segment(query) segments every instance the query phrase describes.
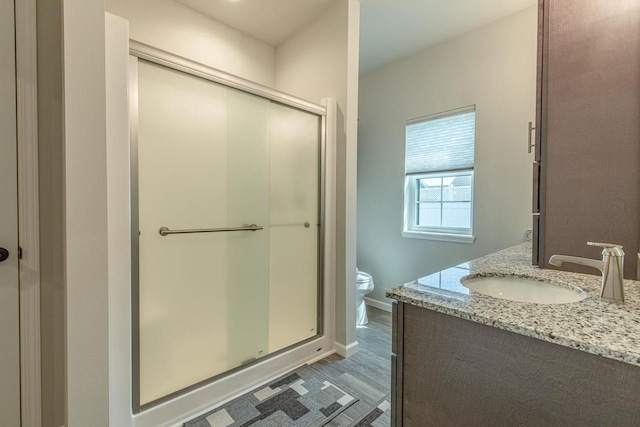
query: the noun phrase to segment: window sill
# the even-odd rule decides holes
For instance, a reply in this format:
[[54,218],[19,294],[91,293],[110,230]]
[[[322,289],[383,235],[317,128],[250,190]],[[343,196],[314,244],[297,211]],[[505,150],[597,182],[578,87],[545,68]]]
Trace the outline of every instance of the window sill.
[[402,231],[402,237],[406,238],[430,240],[460,243],[472,244],[475,240],[475,236],[469,235],[452,234],[440,233],[429,232],[407,231]]

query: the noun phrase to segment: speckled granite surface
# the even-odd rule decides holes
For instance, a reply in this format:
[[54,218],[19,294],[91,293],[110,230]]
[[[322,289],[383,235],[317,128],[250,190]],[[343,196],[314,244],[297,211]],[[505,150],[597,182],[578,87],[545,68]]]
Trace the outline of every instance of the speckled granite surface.
[[[539,269],[530,265],[531,253],[531,243],[527,242],[402,285],[387,291],[385,296],[403,302],[550,342],[640,366],[640,282],[627,280],[625,284],[625,304],[621,306],[599,301],[600,276]],[[570,288],[578,287],[588,294],[583,301],[569,304],[539,304],[516,302],[490,297],[469,290],[460,283],[460,278],[467,277],[506,276],[531,278]]]

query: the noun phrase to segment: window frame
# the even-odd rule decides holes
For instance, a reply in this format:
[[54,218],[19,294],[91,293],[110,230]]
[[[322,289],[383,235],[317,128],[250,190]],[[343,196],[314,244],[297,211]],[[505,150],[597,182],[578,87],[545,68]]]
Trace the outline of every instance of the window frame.
[[[404,222],[402,232],[402,237],[462,243],[474,243],[475,238],[473,234],[475,199],[475,160],[472,168],[442,170],[419,173],[405,173],[405,180],[404,185],[405,189],[404,200]],[[437,178],[457,176],[471,175],[470,216],[470,228],[419,226],[417,213],[419,201],[418,196],[418,180],[428,178]],[[465,109],[469,109],[470,107],[443,112],[417,119],[408,120],[405,125],[405,167],[407,160],[406,156],[407,144],[407,126],[418,121],[454,115]],[[443,201],[439,200],[441,212],[443,207]],[[476,137],[474,133],[474,153],[475,149]],[[475,105],[471,107],[475,111]]]
[[[427,236],[443,238],[449,236],[447,240],[451,240],[453,236],[459,236],[466,240],[470,237],[472,238],[473,230],[474,190],[474,169],[466,169],[464,170],[433,172],[422,174],[409,174],[405,176],[405,224],[403,233],[418,233]],[[421,179],[453,177],[458,176],[470,176],[471,180],[470,189],[470,228],[450,227],[441,227],[418,225],[418,206],[420,202],[418,195],[418,184]],[[445,201],[439,201],[441,212]]]

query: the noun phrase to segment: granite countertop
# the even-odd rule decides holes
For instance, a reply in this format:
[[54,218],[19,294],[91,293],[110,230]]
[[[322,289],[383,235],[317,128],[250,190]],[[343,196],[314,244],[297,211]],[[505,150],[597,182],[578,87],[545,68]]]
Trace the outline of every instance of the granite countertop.
[[[624,282],[625,304],[620,305],[603,302],[599,300],[600,276],[541,269],[531,265],[531,243],[527,242],[494,253],[388,290],[386,296],[395,300],[535,338],[635,365],[640,366],[640,282],[628,280]],[[531,278],[570,288],[577,286],[587,294],[583,301],[565,304],[540,304],[517,302],[495,298],[471,291],[460,283],[460,278],[467,277],[507,276]]]

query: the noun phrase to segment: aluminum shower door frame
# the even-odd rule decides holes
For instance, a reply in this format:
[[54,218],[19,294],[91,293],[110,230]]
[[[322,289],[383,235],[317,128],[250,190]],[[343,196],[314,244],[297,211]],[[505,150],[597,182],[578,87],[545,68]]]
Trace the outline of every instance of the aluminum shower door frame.
[[[172,400],[242,370],[324,337],[325,333],[325,274],[325,211],[327,136],[327,107],[308,101],[193,61],[134,40],[130,40],[129,104],[130,112],[131,230],[131,276],[132,370],[132,408],[134,415]],[[140,60],[152,63],[267,99],[280,104],[316,115],[320,121],[319,197],[318,252],[318,306],[317,333],[313,336],[243,365],[239,366],[148,403],[140,405],[140,317],[139,306],[140,302],[139,259],[139,221],[138,166],[138,64]]]

